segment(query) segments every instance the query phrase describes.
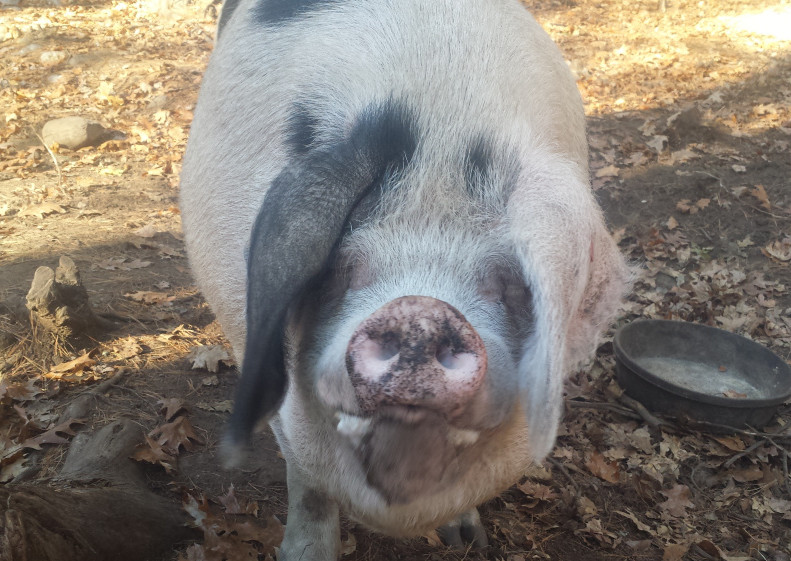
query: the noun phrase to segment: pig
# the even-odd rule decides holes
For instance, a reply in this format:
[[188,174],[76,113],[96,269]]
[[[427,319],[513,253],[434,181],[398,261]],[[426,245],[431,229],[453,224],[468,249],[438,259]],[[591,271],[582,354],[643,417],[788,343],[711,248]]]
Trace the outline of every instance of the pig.
[[234,0],[223,8],[218,39],[202,83],[183,166],[180,199],[185,243],[195,279],[231,344],[241,371],[223,455],[230,464],[243,452],[258,421],[269,421],[287,464],[288,514],[280,560],[334,560],[340,549],[339,512],[370,529],[393,536],[415,536],[439,527],[446,543],[487,545],[476,507],[509,486],[552,449],[561,415],[563,378],[590,358],[628,287],[629,273],[590,190],[583,106],[574,79],[558,49],[518,0]]

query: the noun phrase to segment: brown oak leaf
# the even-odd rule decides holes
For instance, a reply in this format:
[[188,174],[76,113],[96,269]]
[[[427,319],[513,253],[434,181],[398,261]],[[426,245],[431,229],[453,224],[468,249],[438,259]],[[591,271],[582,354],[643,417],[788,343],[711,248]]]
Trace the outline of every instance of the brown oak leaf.
[[159,401],[158,404],[160,407],[160,413],[164,415],[165,421],[170,421],[179,413],[185,410],[185,401],[179,398],[166,398]]
[[585,465],[593,475],[611,483],[616,483],[620,480],[618,464],[615,462],[608,462],[600,452],[592,452]]
[[659,504],[660,509],[675,517],[683,517],[686,513],[686,509],[695,506],[690,500],[690,489],[685,485],[678,484],[666,491],[661,491],[662,494],[667,497],[667,500]]
[[138,446],[131,458],[137,461],[142,461],[161,466],[165,469],[168,474],[172,473],[175,469],[175,457],[167,452],[157,441],[148,436],[144,436],[146,443]]
[[194,449],[194,443],[202,444],[202,440],[196,435],[188,419],[184,416],[180,416],[173,421],[160,426],[152,431],[149,436],[156,439],[157,443],[163,447],[169,453],[175,455],[179,453],[179,449],[183,446],[188,452]]

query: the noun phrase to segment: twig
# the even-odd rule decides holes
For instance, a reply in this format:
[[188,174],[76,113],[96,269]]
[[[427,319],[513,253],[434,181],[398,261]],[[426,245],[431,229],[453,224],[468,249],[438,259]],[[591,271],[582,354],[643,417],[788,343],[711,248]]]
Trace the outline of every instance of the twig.
[[614,403],[584,401],[566,400],[565,402],[569,407],[602,410],[606,410],[635,419],[639,419],[641,417],[632,410],[626,407],[621,406]]
[[556,468],[568,479],[575,491],[577,495],[580,495],[581,490],[578,484],[574,481],[566,467],[559,461],[548,456],[547,460],[552,466]]
[[707,560],[715,560],[716,558],[709,554],[704,550],[696,544],[692,544],[691,550],[692,548],[695,552],[695,553],[703,557]]
[[58,187],[61,188],[62,186],[62,171],[58,162],[55,155],[43,139],[37,132],[33,131],[35,135],[40,141],[49,154],[56,168],[58,175]]
[[775,446],[781,453],[782,457],[781,464],[783,469],[784,479],[784,486],[789,497],[791,497],[791,481],[789,478],[789,474],[788,459],[791,458],[791,453],[785,448],[776,443],[770,436],[765,439]]
[[712,428],[723,429],[729,432],[742,435],[765,439],[779,439],[783,440],[787,439],[791,439],[791,433],[783,434],[774,434],[762,432],[754,430],[747,430],[727,425],[696,420],[693,422],[689,422],[688,424],[690,428],[694,429],[697,427]]
[[755,206],[745,202],[742,199],[731,192],[723,185],[722,179],[710,173],[703,171],[695,171],[694,173],[705,175],[710,177],[718,181],[720,189],[728,193],[731,197],[740,202],[745,206],[751,209],[769,216],[776,219],[783,220],[790,220],[791,217],[777,215],[767,210]]
[[122,367],[115,373],[111,377],[92,388],[89,393],[97,395],[102,394],[108,390],[111,387],[119,383],[131,370],[127,367]]
[[671,423],[658,418],[649,412],[642,404],[626,395],[627,394],[623,394],[617,399],[633,410],[649,425],[653,427],[670,426]]
[[724,468],[729,468],[739,459],[749,454],[764,444],[765,444],[766,440],[762,439],[757,441],[753,444],[744,450],[738,453],[725,462],[723,465]]

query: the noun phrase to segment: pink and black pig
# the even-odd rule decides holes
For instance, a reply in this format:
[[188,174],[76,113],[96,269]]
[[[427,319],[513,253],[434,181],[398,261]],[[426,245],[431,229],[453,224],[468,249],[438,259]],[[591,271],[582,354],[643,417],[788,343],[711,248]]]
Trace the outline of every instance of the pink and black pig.
[[260,419],[269,420],[287,463],[289,509],[280,560],[335,560],[340,546],[339,512],[385,535],[414,536],[438,527],[448,544],[487,542],[475,507],[512,484],[552,448],[562,408],[562,388],[566,374],[589,359],[627,287],[629,274],[590,191],[583,107],[573,77],[558,49],[518,0],[229,0],[222,13],[219,37],[203,81],[182,172],[181,201],[185,239],[194,276],[230,342],[242,369],[224,451],[232,464]]

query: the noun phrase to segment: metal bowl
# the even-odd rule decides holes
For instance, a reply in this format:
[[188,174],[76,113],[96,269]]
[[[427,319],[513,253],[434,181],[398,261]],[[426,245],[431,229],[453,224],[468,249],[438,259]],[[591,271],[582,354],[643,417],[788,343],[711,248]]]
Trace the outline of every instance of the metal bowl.
[[737,428],[750,427],[758,428],[767,424],[780,406],[791,397],[791,369],[788,364],[764,346],[738,335],[716,328],[682,321],[640,320],[627,325],[617,331],[614,340],[617,380],[628,395],[641,402],[650,410],[678,417]]

